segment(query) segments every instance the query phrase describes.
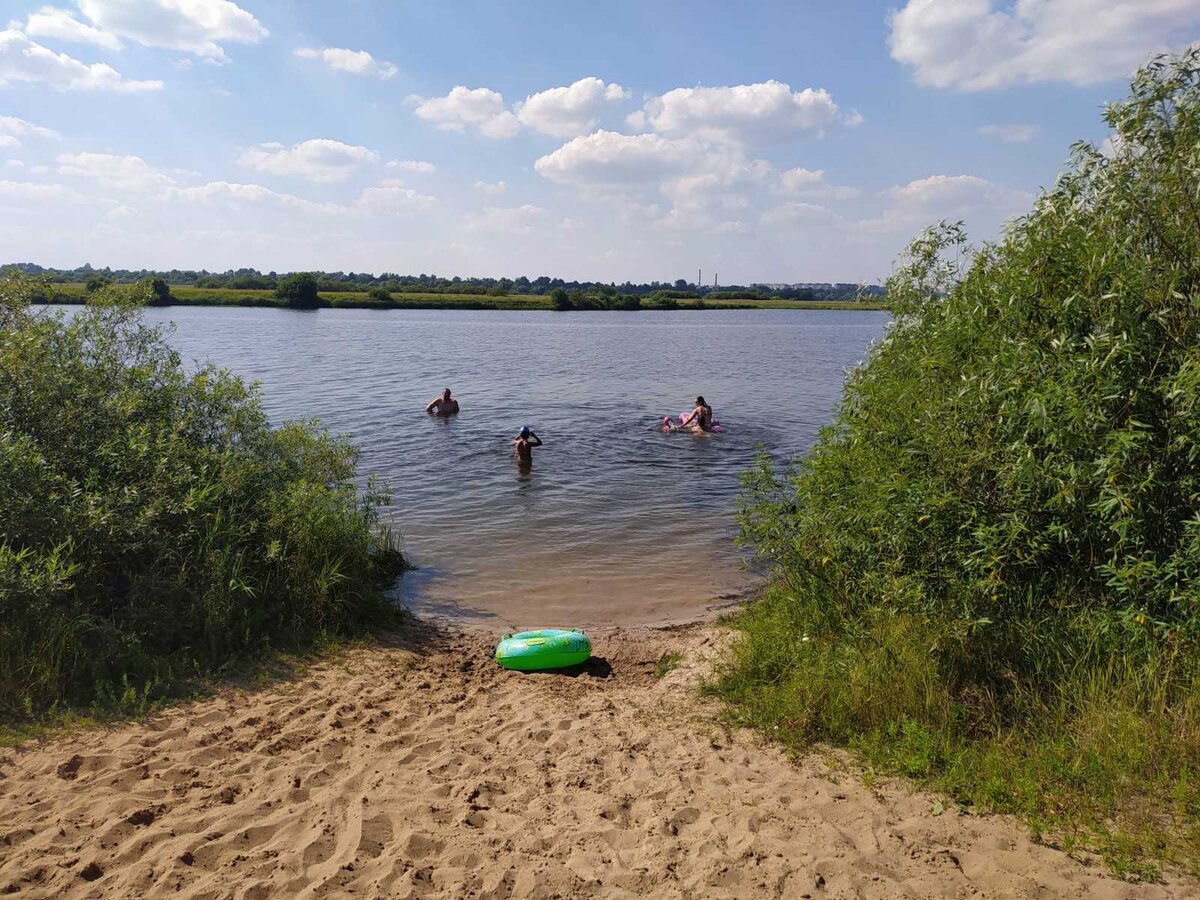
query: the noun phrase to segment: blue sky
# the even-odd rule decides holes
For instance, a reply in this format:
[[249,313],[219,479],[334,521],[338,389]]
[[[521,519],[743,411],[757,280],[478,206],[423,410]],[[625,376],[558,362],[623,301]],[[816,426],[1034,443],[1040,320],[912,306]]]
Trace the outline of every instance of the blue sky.
[[1200,0],[908,0],[904,2],[488,2],[422,3],[371,0],[325,3],[272,0],[20,0],[3,4],[8,23],[0,38],[0,257],[55,266],[310,269],[644,281],[719,275],[722,283],[878,280],[887,274],[894,256],[920,228],[940,218],[965,219],[974,238],[990,239],[1060,172],[1072,140],[1104,140],[1101,105],[1122,95],[1130,72],[1156,50],[1181,48],[1200,38]]

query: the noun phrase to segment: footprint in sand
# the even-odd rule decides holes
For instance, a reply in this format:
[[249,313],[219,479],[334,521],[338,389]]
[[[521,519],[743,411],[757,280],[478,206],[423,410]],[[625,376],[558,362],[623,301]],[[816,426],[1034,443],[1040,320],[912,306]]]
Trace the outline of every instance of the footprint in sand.
[[667,830],[673,835],[679,834],[681,830],[687,826],[695,823],[700,817],[700,811],[693,807],[686,807],[677,811],[667,822]]
[[336,847],[336,841],[333,834],[333,827],[329,825],[324,825],[320,832],[304,849],[302,856],[303,863],[306,868],[325,862],[331,858]]
[[393,839],[393,831],[390,818],[387,814],[380,814],[362,822],[361,833],[358,849],[359,855],[374,859],[382,855],[384,847]]
[[422,833],[414,832],[403,842],[404,850],[408,857],[415,860],[423,859],[428,856],[439,853],[444,849],[444,842]]

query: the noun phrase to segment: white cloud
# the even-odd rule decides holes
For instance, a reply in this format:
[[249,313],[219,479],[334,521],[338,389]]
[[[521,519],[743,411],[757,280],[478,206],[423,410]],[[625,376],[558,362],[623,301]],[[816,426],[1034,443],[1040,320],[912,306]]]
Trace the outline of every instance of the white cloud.
[[20,141],[12,135],[0,134],[0,148],[16,148],[20,146]]
[[338,141],[326,139],[312,139],[297,144],[290,148],[278,143],[267,143],[248,148],[239,158],[240,164],[259,171],[277,175],[302,177],[317,182],[333,182],[347,179],[358,166],[376,162],[378,158],[377,154],[365,147],[345,144]]
[[393,63],[381,60],[376,61],[368,51],[358,51],[342,48],[298,48],[294,52],[297,57],[308,59],[320,59],[329,69],[365,76],[371,76],[384,80],[392,78],[399,70]]
[[181,188],[175,187],[169,188],[165,196],[170,199],[201,204],[232,203],[236,205],[257,205],[266,203],[285,207],[310,211],[337,211],[341,209],[335,205],[317,203],[292,195],[274,191],[260,185],[214,181],[201,185]]
[[82,13],[99,28],[144,45],[189,53],[222,63],[228,59],[220,42],[257,43],[268,35],[268,31],[253,15],[230,0],[77,0]]
[[1010,123],[1008,124],[991,124],[980,127],[977,131],[984,135],[996,137],[1002,141],[1010,143],[1024,143],[1033,139],[1039,131],[1037,125],[1018,123]]
[[88,25],[75,18],[74,11],[47,6],[29,15],[22,29],[28,35],[72,42],[93,44],[111,50],[119,50],[122,44],[115,34]]
[[103,215],[106,220],[114,221],[127,220],[137,215],[137,210],[134,208],[125,204],[118,204]]
[[519,130],[519,122],[513,113],[506,111],[484,122],[480,127],[481,134],[492,139],[506,139],[515,136]]
[[772,208],[763,213],[762,218],[763,224],[774,227],[793,227],[828,221],[831,217],[831,211],[825,206],[803,202],[793,201]]
[[128,190],[139,190],[148,191],[167,187],[173,184],[173,179],[150,166],[138,156],[82,152],[73,154],[64,154],[57,157],[57,167],[61,174],[94,179],[104,186]]
[[616,83],[605,84],[602,79],[591,76],[578,80],[569,86],[552,88],[530,95],[516,107],[517,119],[526,126],[540,132],[561,137],[570,137],[589,131],[595,127],[599,116],[607,106],[628,98],[629,92]]
[[810,170],[800,167],[780,173],[781,186],[784,191],[794,193],[804,193],[818,191],[825,186],[825,174],[823,170]]
[[16,82],[42,83],[59,90],[111,91],[121,93],[129,93],[161,89],[164,85],[158,80],[129,80],[107,64],[99,63],[88,65],[66,54],[55,52],[31,40],[21,32],[11,28],[0,32],[0,87]]
[[17,182],[6,180],[0,180],[0,197],[31,200],[48,199],[57,199],[63,197],[65,193],[64,188],[57,184],[44,184],[25,182]]
[[823,197],[841,200],[848,200],[858,196],[860,191],[854,187],[833,185],[828,182],[824,170],[811,170],[799,167],[777,173],[781,193],[812,198]]
[[502,180],[492,183],[480,180],[474,183],[475,188],[489,195],[497,195],[505,193],[507,189],[506,181]]
[[357,203],[358,209],[367,214],[399,214],[427,210],[433,207],[436,202],[434,197],[420,193],[404,186],[400,181],[386,180],[379,184],[363,189],[360,194]]
[[786,84],[773,80],[762,83],[724,87],[678,88],[647,101],[643,111],[630,117],[630,125],[648,127],[665,135],[692,136],[705,140],[745,143],[786,139],[802,133],[820,133],[838,121],[838,107],[826,90],[808,88],[795,92]]
[[61,137],[58,132],[47,127],[37,125],[14,116],[0,116],[0,132],[18,138],[31,137],[56,140]]
[[[746,220],[774,194],[806,200],[850,201],[860,195],[857,189],[829,183],[823,171],[797,168],[781,172],[765,160],[748,158],[740,145],[725,142],[711,143],[689,138],[671,138],[650,132],[634,136],[599,130],[590,135],[573,139],[535,162],[535,171],[555,182],[580,188],[590,198],[616,202],[618,209],[633,222],[646,223],[671,230],[708,231],[715,233],[746,233],[749,229]],[[665,210],[650,199],[653,191],[670,202]],[[811,202],[793,204],[795,209],[816,208]]]
[[743,208],[749,204],[751,198],[764,187],[770,184],[777,174],[770,164],[762,160],[744,161],[738,153],[709,153],[696,159],[696,169],[679,178],[667,181],[661,191],[672,199],[676,211],[681,209],[694,213],[719,209],[730,210]]
[[391,160],[386,163],[386,168],[397,168],[422,174],[433,174],[436,170],[436,166],[432,162],[413,160]]
[[17,159],[9,159],[5,161],[5,167],[14,169],[19,168],[24,168],[25,164],[24,161]]
[[681,141],[672,140],[656,134],[628,135],[601,130],[592,134],[575,138],[551,153],[536,160],[534,167],[538,173],[556,182],[570,184],[627,185],[654,182],[681,169],[695,152],[695,148]]
[[414,112],[418,117],[435,124],[439,129],[461,131],[470,126],[476,127],[487,137],[501,139],[514,136],[519,129],[518,119],[511,112],[505,109],[502,94],[487,88],[470,89],[462,85],[454,87],[445,97],[425,98],[413,95],[408,99],[416,104]]
[[1081,86],[1126,75],[1145,61],[1152,50],[1181,46],[1200,29],[1200,5],[1194,0],[1003,0],[999,5],[993,0],[911,0],[891,17],[889,42],[893,59],[913,67],[915,80],[922,85],[971,91],[990,89],[1014,84],[1060,81]]
[[465,218],[465,227],[470,232],[489,232],[507,235],[519,234],[523,235],[528,234],[547,220],[546,210],[529,204],[516,207],[485,207],[482,211],[468,214]]
[[934,175],[885,190],[881,196],[890,202],[879,217],[858,222],[856,229],[869,234],[901,234],[906,236],[941,219],[986,219],[997,225],[1028,208],[1033,199],[1032,194],[1003,186],[979,177],[970,175]]

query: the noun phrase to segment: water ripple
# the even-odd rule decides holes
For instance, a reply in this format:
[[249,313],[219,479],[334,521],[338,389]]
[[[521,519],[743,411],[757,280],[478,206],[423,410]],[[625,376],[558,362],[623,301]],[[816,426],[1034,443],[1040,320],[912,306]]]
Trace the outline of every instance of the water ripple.
[[[404,601],[425,610],[513,625],[656,621],[697,615],[718,597],[744,589],[751,576],[735,566],[733,507],[741,475],[760,448],[780,457],[804,452],[837,403],[846,370],[861,361],[869,343],[882,335],[887,314],[831,311],[735,311],[548,314],[536,312],[323,310],[303,313],[268,309],[172,308],[147,314],[177,324],[171,341],[186,359],[215,363],[260,382],[272,420],[318,417],[362,447],[361,472],[385,478],[394,493],[387,517],[400,531],[422,574],[405,580]],[[664,435],[654,428],[661,418],[689,408],[696,393],[704,394],[728,432],[717,436]],[[544,439],[529,475],[512,464],[509,440],[527,423]],[[455,390],[464,412],[449,422],[425,415],[422,407],[447,384]]]

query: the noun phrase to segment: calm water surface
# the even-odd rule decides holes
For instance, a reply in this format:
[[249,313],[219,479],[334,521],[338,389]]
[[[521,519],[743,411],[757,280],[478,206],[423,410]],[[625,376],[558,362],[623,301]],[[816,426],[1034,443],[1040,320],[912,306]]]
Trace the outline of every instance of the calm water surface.
[[[881,312],[747,310],[743,311],[592,313],[324,310],[309,312],[243,308],[173,308],[147,312],[151,320],[176,323],[171,342],[188,360],[214,363],[261,382],[266,407],[274,420],[317,416],[363,448],[361,470],[388,480],[394,497],[386,516],[402,535],[406,551],[420,568],[403,579],[401,599],[416,610],[493,627],[666,622],[694,618],[735,598],[755,583],[733,545],[738,480],[760,446],[781,457],[806,451],[837,403],[847,369],[862,361],[868,344],[882,335],[889,315]],[[652,427],[664,416],[689,409],[696,393],[703,393],[727,431],[719,436],[662,435]],[[519,472],[510,455],[510,439],[527,423],[545,440],[528,475]],[[449,420],[427,416],[422,408],[446,385],[462,403],[462,414]]]

